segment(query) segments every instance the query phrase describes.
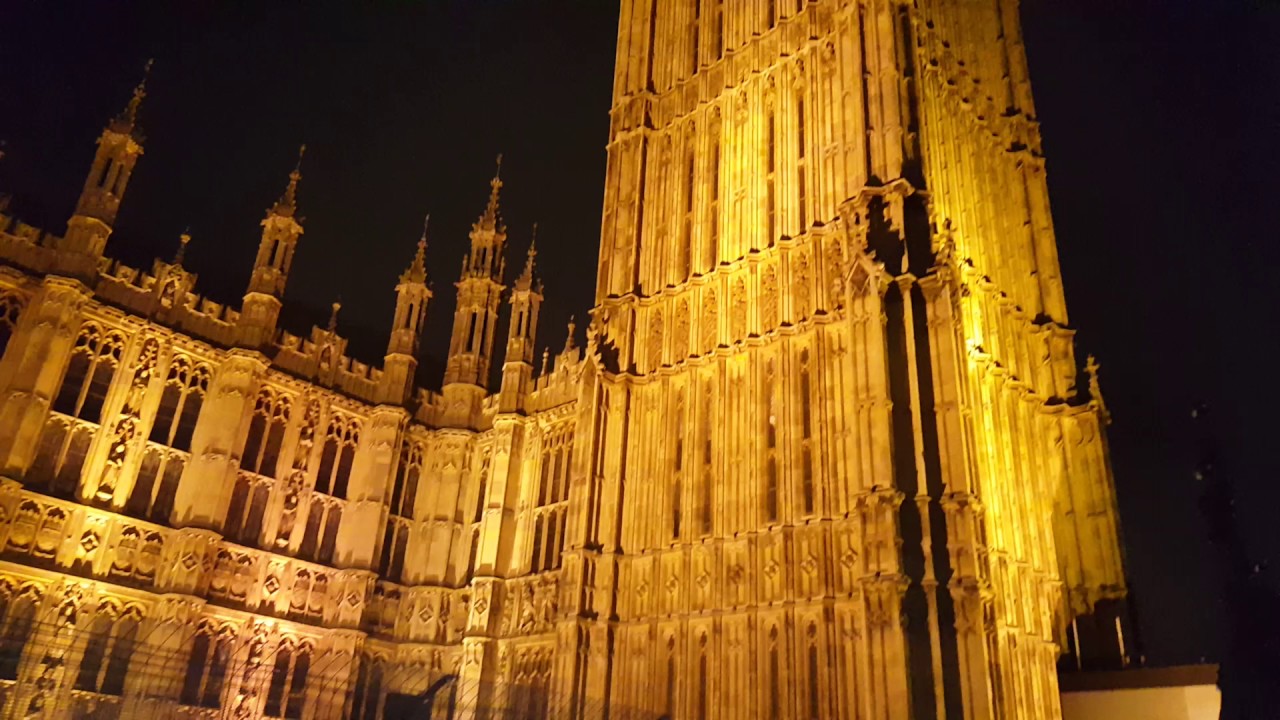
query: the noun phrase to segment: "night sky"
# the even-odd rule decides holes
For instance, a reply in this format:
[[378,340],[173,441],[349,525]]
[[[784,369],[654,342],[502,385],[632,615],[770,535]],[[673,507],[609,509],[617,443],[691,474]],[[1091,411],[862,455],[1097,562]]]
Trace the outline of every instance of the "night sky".
[[[63,232],[104,122],[122,108],[148,56],[157,59],[142,113],[147,149],[128,189],[108,254],[135,266],[172,255],[184,227],[194,236],[185,264],[200,275],[197,291],[237,306],[248,278],[265,209],[280,195],[301,143],[308,144],[299,199],[306,229],[290,277],[284,324],[296,334],[326,323],[329,303],[342,296],[341,328],[359,358],[380,363],[391,318],[396,278],[411,259],[425,213],[432,214],[428,261],[436,296],[429,310],[428,344],[443,346],[452,320],[453,288],[470,224],[483,209],[496,154],[504,153],[502,206],[510,232],[509,275],[521,266],[533,222],[539,222],[539,262],[547,287],[539,343],[560,348],[571,312],[583,318],[593,298],[617,15],[613,0],[436,0],[338,5],[315,3],[8,3],[0,23],[0,139],[8,143],[0,168],[0,192],[13,194],[11,210],[31,224]],[[1277,215],[1280,156],[1280,6],[1264,1],[1022,0],[1025,28],[1070,310],[1081,354],[1098,355],[1106,401],[1114,417],[1110,437],[1135,600],[1148,662],[1167,665],[1219,657],[1223,610],[1192,473],[1199,454],[1189,410],[1202,399],[1212,406],[1221,470],[1237,480],[1242,529],[1270,587],[1280,590],[1280,474],[1273,408],[1277,408]]]

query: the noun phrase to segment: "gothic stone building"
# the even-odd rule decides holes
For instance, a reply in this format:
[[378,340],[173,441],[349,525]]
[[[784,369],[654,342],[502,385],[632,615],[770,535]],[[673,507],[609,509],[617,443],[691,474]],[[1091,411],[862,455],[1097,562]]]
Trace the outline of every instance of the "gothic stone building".
[[[142,91],[103,132],[79,202],[61,237],[0,217],[0,690],[4,717],[381,717],[406,697],[447,686],[458,715],[717,718],[1059,718],[1058,661],[1123,655],[1123,564],[1095,365],[1082,375],[1067,315],[1016,2],[997,0],[622,0],[596,299],[583,350],[570,343],[535,375],[533,350],[542,291],[532,253],[509,286],[497,177],[456,286],[458,304],[440,393],[414,385],[421,329],[430,298],[424,243],[399,281],[394,322],[381,368],[350,358],[334,321],[301,338],[276,326],[291,261],[304,233],[297,212],[298,172],[267,213],[249,287],[238,309],[200,296],[182,258],[129,268],[104,254],[115,216],[143,147],[135,122]],[[498,387],[489,387],[498,315],[511,314]]]

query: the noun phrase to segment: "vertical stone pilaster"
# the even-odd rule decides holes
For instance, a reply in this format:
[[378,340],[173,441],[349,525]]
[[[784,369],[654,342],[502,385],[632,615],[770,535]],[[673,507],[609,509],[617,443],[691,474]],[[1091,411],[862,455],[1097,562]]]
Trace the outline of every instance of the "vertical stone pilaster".
[[463,655],[459,675],[459,696],[458,717],[466,719],[488,716],[481,710],[489,707],[494,689],[493,685],[497,673],[498,649],[497,633],[504,587],[500,579],[483,577],[474,579],[471,586],[471,599],[465,633],[462,639]]
[[0,475],[19,480],[31,465],[53,399],[57,394],[74,348],[83,317],[82,308],[89,295],[89,289],[76,280],[52,276],[46,278],[19,319],[19,323],[0,364]]
[[372,414],[356,453],[347,492],[346,504],[335,546],[335,563],[340,567],[370,570],[374,567],[377,549],[382,538],[390,490],[398,461],[402,430],[408,419],[408,413],[400,407],[380,406]]
[[244,439],[260,379],[267,367],[266,358],[256,353],[242,350],[232,350],[218,369],[198,419],[192,442],[191,460],[184,471],[177,490],[171,521],[178,527],[192,526],[217,530],[222,528],[234,486]]

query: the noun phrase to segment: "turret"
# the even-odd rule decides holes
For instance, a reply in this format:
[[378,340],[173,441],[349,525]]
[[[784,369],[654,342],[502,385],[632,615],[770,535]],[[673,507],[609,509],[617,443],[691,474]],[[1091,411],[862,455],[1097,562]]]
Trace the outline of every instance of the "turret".
[[460,279],[457,283],[457,304],[444,385],[465,384],[485,388],[492,357],[492,348],[500,298],[504,288],[502,281],[505,268],[504,254],[506,238],[506,229],[499,212],[499,203],[501,156],[498,165],[499,171],[491,182],[491,192],[486,210],[473,225],[470,235],[471,248],[464,260]]
[[141,103],[146,94],[146,80],[152,63],[148,60],[142,81],[137,85],[125,109],[105,127],[97,142],[97,150],[74,213],[68,222],[67,233],[60,243],[58,267],[61,272],[84,279],[95,275],[117,216],[120,203],[137,160],[143,153],[143,139],[137,120]]
[[384,365],[381,390],[384,403],[403,404],[410,396],[417,365],[417,355],[421,333],[425,323],[427,306],[432,294],[428,286],[425,257],[429,216],[427,216],[414,258],[408,269],[402,274],[396,287],[397,299],[395,314]]
[[256,349],[269,344],[274,336],[281,307],[281,302],[292,260],[298,241],[304,231],[297,216],[297,190],[300,177],[300,166],[305,149],[305,144],[300,148],[297,167],[290,173],[288,184],[283,195],[269,210],[261,223],[263,231],[248,289],[243,302],[239,323],[238,344],[243,347]]
[[510,299],[511,311],[508,338],[504,363],[499,408],[500,412],[518,412],[523,410],[524,400],[532,385],[533,356],[537,322],[541,303],[543,299],[541,279],[537,275],[535,267],[537,227],[535,223],[524,270],[515,282]]

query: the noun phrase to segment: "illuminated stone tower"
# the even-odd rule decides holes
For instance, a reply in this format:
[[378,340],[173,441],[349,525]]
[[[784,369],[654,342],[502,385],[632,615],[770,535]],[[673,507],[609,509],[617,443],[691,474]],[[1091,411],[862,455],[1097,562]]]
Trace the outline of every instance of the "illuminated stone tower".
[[498,172],[491,181],[491,193],[485,210],[473,225],[470,235],[471,250],[464,258],[457,286],[457,301],[444,381],[444,390],[450,404],[449,417],[464,422],[472,416],[487,388],[500,301],[504,288],[506,229],[499,210],[501,156],[498,158]]
[[1016,3],[866,0],[622,0],[598,278],[588,354],[594,370],[581,391],[574,490],[564,564],[568,617],[560,627],[559,689],[586,706],[600,702],[684,718],[1054,718],[1060,716],[1055,666],[1061,653],[1125,655],[1116,608],[1126,591],[1100,394],[1076,386],[1079,369],[1067,316]]
[[543,297],[543,285],[535,269],[536,247],[536,225],[522,274],[515,281],[510,299],[511,312],[507,344],[504,359],[499,404],[499,412],[514,412],[524,410],[523,402],[530,390],[533,377],[533,357],[538,317]]
[[425,256],[426,249],[428,216],[411,265],[401,276],[396,287],[397,301],[391,334],[384,363],[384,373],[382,377],[384,401],[393,404],[403,404],[412,392],[420,340],[426,318],[427,306],[432,296],[428,283]]
[[305,145],[299,149],[298,164],[290,174],[287,186],[282,196],[268,211],[261,223],[263,230],[248,289],[244,297],[243,311],[239,319],[240,342],[244,347],[260,348],[273,340],[291,265],[300,238],[304,231],[297,215],[297,195],[302,160],[305,150]]
[[143,154],[142,135],[138,126],[138,114],[145,95],[146,75],[150,73],[151,64],[148,60],[143,79],[135,89],[125,109],[105,127],[97,142],[97,151],[66,233],[60,244],[61,258],[60,269],[82,278],[90,278],[96,272],[112,230],[121,201],[138,158]]

